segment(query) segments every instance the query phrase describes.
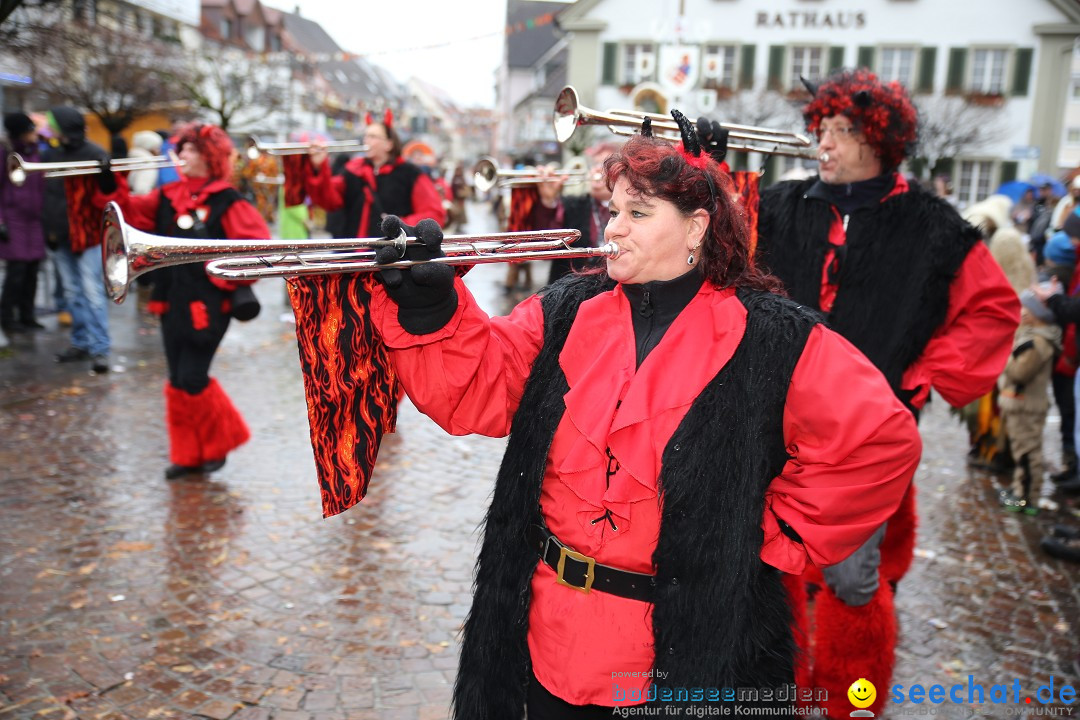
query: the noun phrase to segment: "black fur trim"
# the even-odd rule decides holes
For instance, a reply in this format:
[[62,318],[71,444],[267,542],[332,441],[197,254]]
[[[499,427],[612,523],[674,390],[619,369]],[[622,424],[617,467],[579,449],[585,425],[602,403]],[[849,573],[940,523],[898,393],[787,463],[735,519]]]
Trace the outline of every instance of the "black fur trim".
[[[738,296],[748,310],[746,335],[732,359],[703,391],[673,435],[665,451],[659,484],[664,496],[660,542],[653,558],[658,580],[654,625],[658,667],[672,674],[663,683],[672,687],[777,687],[792,682],[795,647],[790,630],[790,612],[778,572],[760,562],[764,489],[787,461],[781,424],[789,379],[818,315],[780,297],[741,290]],[[554,432],[566,410],[562,399],[569,387],[557,360],[581,302],[615,286],[605,274],[565,277],[547,289],[542,300],[545,322],[544,343],[524,391],[485,522],[473,606],[465,623],[460,664],[454,692],[454,717],[463,720],[513,720],[522,718],[531,669],[526,640],[530,582],[538,560],[526,541],[526,525],[537,516],[543,473]]]
[[[851,214],[847,231],[846,254],[838,276],[839,291],[828,319],[829,325],[860,349],[884,374],[898,396],[903,371],[917,359],[947,314],[950,286],[971,248],[981,239],[977,230],[964,221],[948,203],[915,186],[908,191]],[[829,246],[828,234],[835,217],[829,203],[805,196],[817,178],[775,184],[761,194],[759,225],[758,261],[782,281],[791,298],[812,308],[818,308],[823,264]]]

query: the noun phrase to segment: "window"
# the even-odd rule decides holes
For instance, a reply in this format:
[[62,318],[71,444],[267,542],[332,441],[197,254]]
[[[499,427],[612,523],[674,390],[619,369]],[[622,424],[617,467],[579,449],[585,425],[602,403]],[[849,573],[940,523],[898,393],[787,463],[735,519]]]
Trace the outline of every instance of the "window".
[[650,43],[628,44],[624,45],[623,64],[623,84],[635,84],[655,78],[655,70],[656,64],[655,57],[656,47]]
[[778,171],[783,179],[800,179],[817,174],[818,161],[807,158],[799,158],[783,156],[777,156],[779,166]]
[[968,205],[981,201],[990,195],[993,166],[993,161],[961,161],[959,185],[957,187],[957,198],[959,202]]
[[1080,145],[1080,128],[1076,127],[1068,127],[1066,135],[1066,143],[1072,145]]
[[1070,99],[1074,101],[1080,101],[1080,77],[1073,77],[1071,82],[1070,89]]
[[712,81],[716,86],[734,88],[736,84],[736,47],[713,44],[706,44],[704,47],[703,70],[704,79]]
[[263,28],[259,26],[254,26],[247,29],[245,40],[248,46],[253,50],[257,52],[262,52],[265,48],[265,32]]
[[800,76],[810,80],[824,78],[825,51],[824,47],[791,47],[790,52],[790,68],[788,88],[803,88]]
[[897,81],[907,88],[915,87],[915,67],[916,49],[909,47],[886,47],[880,49],[880,66],[877,74],[882,81]]
[[222,18],[219,27],[219,31],[221,38],[227,40],[232,38],[232,21],[228,18]]
[[971,92],[992,95],[1004,94],[1005,89],[1005,80],[1007,53],[1006,49],[975,49],[973,53],[972,72],[970,83]]

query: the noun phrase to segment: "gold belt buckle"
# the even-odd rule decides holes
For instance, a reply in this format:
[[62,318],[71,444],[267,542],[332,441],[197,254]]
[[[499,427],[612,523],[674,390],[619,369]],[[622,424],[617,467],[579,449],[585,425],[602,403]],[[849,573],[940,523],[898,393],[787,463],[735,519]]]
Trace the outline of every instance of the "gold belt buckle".
[[[564,586],[572,588],[586,594],[590,593],[595,577],[595,559],[572,550],[564,546],[560,546],[560,554],[557,566],[557,583]],[[578,586],[567,582],[564,578],[565,565],[567,556],[576,561],[585,563],[587,567],[584,586]]]

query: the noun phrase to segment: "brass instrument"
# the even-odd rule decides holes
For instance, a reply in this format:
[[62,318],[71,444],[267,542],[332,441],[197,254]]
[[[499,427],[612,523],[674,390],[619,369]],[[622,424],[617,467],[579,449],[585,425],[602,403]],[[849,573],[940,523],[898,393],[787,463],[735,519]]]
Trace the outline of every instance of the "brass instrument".
[[[557,139],[562,143],[570,139],[578,127],[589,125],[605,125],[616,135],[632,135],[640,129],[641,124],[646,117],[651,118],[654,137],[672,142],[681,142],[679,126],[669,116],[635,111],[619,110],[599,111],[580,105],[575,87],[566,85],[556,99],[553,114],[553,122]],[[818,160],[818,154],[811,148],[811,140],[804,135],[754,126],[739,125],[723,123],[721,127],[729,132],[728,150],[759,153]]]
[[[99,174],[102,170],[102,163],[94,160],[55,162],[26,162],[17,152],[8,155],[6,170],[11,183],[16,186],[24,185],[29,173],[42,172],[46,178]],[[109,167],[114,172],[124,172],[147,169],[156,170],[169,167],[183,167],[184,163],[178,159],[163,156],[144,158],[129,158],[109,160]]]
[[254,239],[250,240],[209,239],[194,240],[155,235],[138,230],[127,224],[118,205],[110,202],[106,207],[103,222],[102,260],[107,294],[117,303],[124,301],[129,283],[137,277],[153,270],[188,263],[210,261],[207,271],[227,280],[376,271],[390,267],[405,268],[424,263],[460,265],[585,257],[617,257],[619,250],[615,243],[583,248],[570,246],[581,236],[578,230],[566,230],[446,236],[442,249],[446,256],[422,261],[405,260],[381,265],[375,262],[375,250],[392,245],[402,259],[408,246],[421,242],[402,234],[396,239],[376,238],[293,240]]
[[495,187],[511,187],[523,185],[560,181],[567,177],[575,177],[583,179],[588,172],[582,167],[559,168],[555,167],[551,168],[552,175],[546,177],[539,174],[536,168],[514,169],[499,168],[496,158],[484,156],[474,165],[474,185],[480,192],[485,192]]
[[[258,137],[251,135],[252,146],[247,149],[248,159],[255,160],[262,154],[267,154],[276,156],[287,155],[297,155],[310,154],[315,148],[311,142],[293,142],[273,143],[260,141]],[[345,141],[330,141],[320,147],[329,153],[338,153],[342,152],[355,153],[362,153],[367,151],[367,146],[358,141],[352,140]]]

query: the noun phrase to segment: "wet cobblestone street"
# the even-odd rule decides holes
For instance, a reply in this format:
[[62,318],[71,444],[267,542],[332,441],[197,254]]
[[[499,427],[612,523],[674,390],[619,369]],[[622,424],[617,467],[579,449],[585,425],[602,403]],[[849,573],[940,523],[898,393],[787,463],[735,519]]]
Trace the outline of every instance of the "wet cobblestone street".
[[[164,482],[167,448],[162,391],[165,369],[157,327],[131,300],[111,309],[114,372],[96,377],[84,367],[54,365],[51,354],[66,347],[67,333],[54,330],[16,336],[0,370],[0,720],[49,719],[386,720],[442,720],[446,717],[458,654],[458,631],[467,611],[480,524],[504,446],[504,440],[449,437],[404,400],[396,433],[385,438],[368,498],[342,515],[322,520],[295,339],[281,280],[265,280],[256,285],[264,310],[253,323],[233,323],[212,370],[251,426],[252,437],[209,482]],[[971,674],[984,686],[1018,680],[1029,694],[1050,681],[1080,687],[1080,568],[1042,555],[1038,541],[1053,522],[1080,522],[1066,511],[1031,517],[1004,513],[995,505],[995,476],[966,468],[967,432],[937,397],[920,423],[926,451],[918,474],[920,525],[917,557],[897,596],[902,635],[894,683],[963,684]],[[466,279],[488,312],[506,314],[515,298],[501,292],[505,265],[480,265]],[[494,221],[479,204],[471,207],[471,232],[493,231]],[[1060,456],[1055,415],[1047,433],[1047,458],[1055,466]],[[970,717],[966,708],[940,706],[942,717]],[[1008,707],[977,708],[986,717],[1008,717]],[[533,270],[538,288],[547,266]]]

